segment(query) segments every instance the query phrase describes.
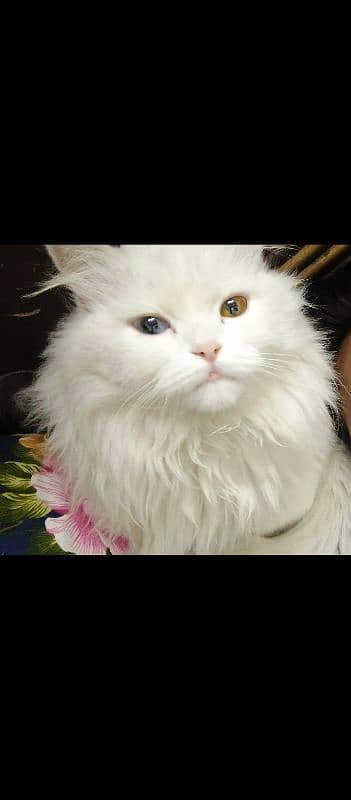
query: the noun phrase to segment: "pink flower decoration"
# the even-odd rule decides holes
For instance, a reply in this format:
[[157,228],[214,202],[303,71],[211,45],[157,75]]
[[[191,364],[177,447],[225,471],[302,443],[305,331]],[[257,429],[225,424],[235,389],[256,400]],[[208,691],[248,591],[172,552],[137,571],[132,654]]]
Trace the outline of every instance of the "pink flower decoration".
[[34,474],[31,479],[31,485],[35,488],[40,499],[49,506],[51,509],[62,516],[56,517],[46,518],[45,526],[48,533],[53,535],[58,545],[63,551],[80,555],[106,555],[107,547],[113,555],[128,554],[131,550],[130,541],[124,535],[118,534],[112,537],[108,536],[108,545],[105,543],[107,539],[95,526],[93,522],[86,512],[83,504],[71,511],[71,496],[69,491],[66,487],[62,478],[50,458],[46,457],[43,462],[41,471]]

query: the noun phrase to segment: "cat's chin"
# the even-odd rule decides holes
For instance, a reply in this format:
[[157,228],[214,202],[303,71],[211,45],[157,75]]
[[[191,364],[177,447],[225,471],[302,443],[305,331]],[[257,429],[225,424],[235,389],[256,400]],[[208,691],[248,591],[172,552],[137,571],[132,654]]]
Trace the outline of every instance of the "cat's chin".
[[188,406],[193,410],[199,411],[203,413],[214,413],[224,411],[234,407],[244,391],[244,386],[237,382],[226,378],[209,382],[201,385],[191,392],[186,401]]

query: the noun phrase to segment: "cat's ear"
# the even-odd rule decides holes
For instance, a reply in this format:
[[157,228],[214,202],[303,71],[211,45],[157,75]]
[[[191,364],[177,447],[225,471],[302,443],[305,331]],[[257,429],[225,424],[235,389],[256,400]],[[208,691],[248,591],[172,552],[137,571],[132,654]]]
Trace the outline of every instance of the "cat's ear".
[[46,245],[47,250],[56,267],[59,271],[72,270],[89,264],[93,267],[95,261],[100,261],[110,250],[110,245],[75,245]]
[[300,247],[299,245],[293,244],[284,244],[282,245],[266,245],[263,247],[262,254],[264,260],[267,265],[272,268],[277,268],[281,266],[293,256]]
[[77,303],[85,308],[89,308],[93,300],[105,294],[109,290],[106,283],[109,270],[105,270],[107,265],[116,259],[113,246],[109,245],[46,245],[47,250],[57,270],[53,276],[43,284],[37,293],[60,287],[66,287],[71,293]]

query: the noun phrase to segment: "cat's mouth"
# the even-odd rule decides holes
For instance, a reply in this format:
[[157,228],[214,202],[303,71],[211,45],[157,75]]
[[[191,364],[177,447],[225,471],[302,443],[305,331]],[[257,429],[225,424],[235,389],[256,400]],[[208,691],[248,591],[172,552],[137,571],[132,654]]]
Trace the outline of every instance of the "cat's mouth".
[[225,377],[221,369],[217,368],[218,367],[213,367],[209,372],[206,379],[205,378],[205,382],[214,381],[220,380],[220,379]]
[[201,412],[210,413],[220,412],[233,407],[242,393],[244,387],[232,376],[227,374],[226,371],[214,365],[209,365],[198,384],[189,392],[188,399],[191,408]]
[[229,376],[226,375],[222,368],[218,366],[213,365],[204,377],[202,381],[202,386],[212,382],[223,380],[227,380]]

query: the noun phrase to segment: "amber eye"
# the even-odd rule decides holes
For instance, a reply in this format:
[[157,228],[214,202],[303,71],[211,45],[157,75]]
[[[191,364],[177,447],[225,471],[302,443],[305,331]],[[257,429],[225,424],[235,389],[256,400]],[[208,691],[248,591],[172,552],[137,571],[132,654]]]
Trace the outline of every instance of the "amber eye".
[[225,317],[236,317],[242,314],[246,311],[247,307],[247,299],[243,296],[235,296],[230,298],[223,303],[221,307],[221,315]]

